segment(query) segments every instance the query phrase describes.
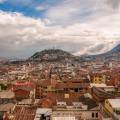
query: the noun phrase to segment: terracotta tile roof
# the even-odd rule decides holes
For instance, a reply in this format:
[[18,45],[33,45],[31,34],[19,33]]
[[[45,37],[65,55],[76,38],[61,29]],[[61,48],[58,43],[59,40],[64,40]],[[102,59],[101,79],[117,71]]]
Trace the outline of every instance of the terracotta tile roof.
[[14,106],[14,104],[12,103],[9,103],[5,104],[1,104],[0,107],[0,111],[6,111],[7,112],[11,110]]
[[15,119],[13,120],[34,120],[36,112],[36,108],[34,108],[26,106],[16,106],[14,110],[14,117]]
[[52,106],[52,100],[47,98],[44,98],[40,100],[39,103],[42,108],[51,108]]
[[18,83],[14,84],[12,90],[13,88],[13,91],[21,89],[29,91],[33,90],[35,87],[35,85],[33,83],[29,82],[23,82],[25,83],[21,82],[16,82]]
[[38,84],[45,87],[49,85],[51,85],[51,81],[49,80],[42,80],[44,81],[40,81]]
[[8,99],[14,98],[15,94],[14,96],[14,92],[13,92],[9,90],[10,91],[4,91],[0,92],[0,98],[10,98]]
[[[81,83],[78,81],[74,81],[74,83],[72,79],[71,81],[70,81],[63,83],[57,83],[56,81],[56,86],[55,84],[56,88],[77,88],[84,87],[82,88],[89,86],[89,83]],[[40,85],[44,87],[48,87],[47,86],[51,85],[51,81],[49,80],[46,80],[39,82],[39,86]]]
[[92,109],[98,106],[94,100],[90,98],[86,98],[83,94],[83,96],[81,96],[79,100],[81,100],[79,101],[88,106],[88,109]]
[[57,90],[58,89],[65,88],[82,88],[80,87],[85,88],[89,86],[89,84],[87,83],[60,83],[56,85]]
[[65,93],[48,93],[46,98],[48,98],[52,101],[53,105],[56,105],[56,102],[59,101],[63,101],[67,103],[69,105],[73,104],[71,103],[74,102],[79,102],[79,99],[81,95],[82,95],[84,94],[76,93],[71,93],[67,94],[69,95],[69,98],[65,98]]

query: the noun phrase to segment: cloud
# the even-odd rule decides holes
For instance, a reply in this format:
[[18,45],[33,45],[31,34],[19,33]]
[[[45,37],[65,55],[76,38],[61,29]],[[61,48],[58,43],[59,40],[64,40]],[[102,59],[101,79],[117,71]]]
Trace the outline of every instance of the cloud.
[[[77,0],[73,2],[71,1],[73,0],[65,0],[67,1],[61,0],[62,1],[58,4],[54,6],[51,6],[48,11],[47,10],[45,16],[49,19],[53,21],[53,22],[58,24],[59,23],[63,23],[61,24],[66,23],[64,24],[69,23],[70,23],[74,21],[75,22],[79,20],[78,18],[79,18],[84,15],[85,15],[84,13],[88,14],[86,13],[89,12],[93,12],[86,6],[89,5],[84,3],[86,2],[81,2],[83,3],[79,2],[82,0]],[[85,5],[84,7],[80,4],[84,4]],[[84,12],[80,10],[84,9]],[[86,9],[87,8],[89,9]]]
[[[34,52],[49,48],[55,47],[69,51],[77,55],[86,54],[94,54],[101,53],[107,51],[111,49],[120,42],[120,37],[119,33],[120,29],[120,25],[119,21],[120,21],[119,13],[114,14],[106,16],[99,18],[93,19],[93,21],[81,22],[77,22],[70,24],[65,25],[63,24],[51,24],[51,23],[50,19],[45,20],[37,19],[29,17],[24,16],[23,14],[17,13],[6,12],[0,11],[0,56],[7,57],[5,56],[12,57],[27,57],[31,56]],[[72,12],[75,10],[71,11]],[[45,21],[50,21],[48,22]]]
[[40,5],[36,7],[36,10],[41,11],[46,10],[46,7],[42,5]]
[[5,2],[7,0],[0,0],[0,4]]
[[120,0],[107,0],[107,4],[111,6],[113,9],[120,9]]
[[118,12],[120,13],[119,9],[120,1],[120,0],[75,0],[73,3],[73,0],[61,0],[61,2],[60,3],[55,5],[56,6],[51,6],[48,11],[47,10],[45,16],[52,21],[53,21],[54,24],[72,24],[78,22],[82,22],[91,21],[97,18],[99,18],[113,14]]

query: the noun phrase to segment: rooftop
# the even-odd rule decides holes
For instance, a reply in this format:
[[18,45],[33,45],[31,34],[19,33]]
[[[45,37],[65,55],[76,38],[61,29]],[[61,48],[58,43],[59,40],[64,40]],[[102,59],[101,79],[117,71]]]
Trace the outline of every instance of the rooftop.
[[0,111],[5,111],[3,112],[10,111],[14,106],[14,104],[12,103],[9,103],[5,104],[1,104],[0,107]]
[[10,90],[8,91],[4,91],[0,92],[0,98],[10,98],[8,99],[13,98],[14,98],[14,93]]
[[120,108],[120,98],[118,99],[108,99],[109,102],[113,108]]

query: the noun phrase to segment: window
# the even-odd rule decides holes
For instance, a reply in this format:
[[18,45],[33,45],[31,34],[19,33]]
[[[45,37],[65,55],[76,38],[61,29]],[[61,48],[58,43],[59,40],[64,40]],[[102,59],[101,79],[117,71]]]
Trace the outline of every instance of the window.
[[98,113],[96,113],[96,118],[98,118]]
[[92,118],[94,118],[94,113],[92,113]]
[[78,92],[78,88],[75,88],[74,91],[77,92]]
[[67,93],[68,89],[69,88],[64,88],[64,92],[65,90]]

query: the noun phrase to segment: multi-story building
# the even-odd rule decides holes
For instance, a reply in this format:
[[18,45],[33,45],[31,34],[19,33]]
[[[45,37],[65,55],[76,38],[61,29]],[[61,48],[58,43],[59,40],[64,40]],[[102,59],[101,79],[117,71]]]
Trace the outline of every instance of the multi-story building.
[[69,106],[65,103],[67,102],[59,102],[58,101],[57,106],[56,105],[53,109],[52,118],[52,120],[101,120],[102,118],[100,111],[100,110],[99,106],[94,106],[90,109],[89,110],[90,106],[88,108],[88,105],[85,105],[81,102],[73,102],[71,106]]

